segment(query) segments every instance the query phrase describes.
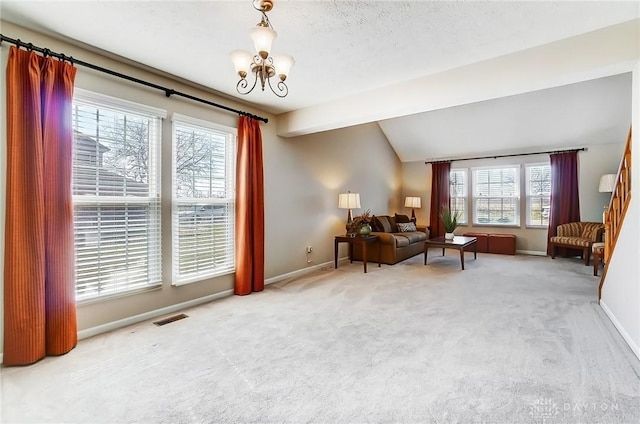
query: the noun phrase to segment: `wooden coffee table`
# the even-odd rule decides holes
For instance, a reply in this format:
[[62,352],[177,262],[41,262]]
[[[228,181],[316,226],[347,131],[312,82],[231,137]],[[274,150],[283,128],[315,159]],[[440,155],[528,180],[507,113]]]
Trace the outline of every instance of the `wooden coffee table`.
[[429,247],[442,248],[442,257],[445,253],[445,249],[456,249],[460,251],[460,258],[462,270],[464,270],[464,252],[466,247],[473,246],[474,260],[477,259],[477,241],[476,237],[455,236],[453,240],[447,240],[443,237],[432,238],[425,241],[424,252],[424,264],[427,265],[427,259]]

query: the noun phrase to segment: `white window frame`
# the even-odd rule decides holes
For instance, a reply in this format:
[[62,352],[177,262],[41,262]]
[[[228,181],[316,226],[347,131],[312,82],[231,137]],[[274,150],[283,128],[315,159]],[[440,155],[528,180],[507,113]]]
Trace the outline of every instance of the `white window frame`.
[[[469,185],[468,172],[468,168],[452,168],[450,171],[450,204],[453,212],[457,211],[456,204],[456,200],[463,205],[462,214],[457,222],[465,225],[469,223],[468,199]],[[452,178],[454,174],[460,175],[462,179],[461,189],[460,192],[456,192],[453,188],[453,184],[454,178]]]
[[[191,283],[235,272],[235,177],[237,138],[237,129],[184,115],[173,113],[172,118],[172,260],[172,284],[177,286]],[[211,131],[225,137],[225,197],[179,197],[177,190],[177,133],[178,127],[194,129],[198,131]],[[189,265],[195,270],[187,272],[181,272],[181,235],[181,227],[180,208],[201,205],[221,206],[225,212],[221,217],[206,218],[204,222],[199,224],[196,217],[191,225],[218,225],[223,229],[222,237],[209,238],[205,231],[195,233],[201,237],[195,246],[219,246],[222,239],[223,254],[190,259]],[[193,251],[186,248],[182,251]]]
[[[167,111],[76,88],[74,92],[73,108],[75,117],[76,105],[85,105],[108,111],[113,111],[145,118],[150,120],[148,162],[148,188],[146,196],[136,195],[98,195],[94,193],[75,194],[76,180],[73,180],[74,229],[76,274],[76,300],[80,302],[119,296],[159,287],[162,283],[161,208],[161,161],[162,119],[166,118]],[[96,227],[89,227],[90,221],[83,219],[80,211],[85,208],[95,208],[98,216],[104,216],[103,211],[116,210],[115,214],[125,213],[124,227],[110,225],[115,221],[95,220]],[[127,211],[130,207],[146,209],[146,218],[141,222],[136,215],[133,221]],[[143,261],[146,269],[142,274],[145,279],[140,279],[141,267],[132,261]],[[96,134],[85,135],[97,142],[102,142],[98,130]],[[114,244],[113,240],[114,234],[124,231],[125,235]],[[81,187],[89,187],[89,181],[77,180]],[[95,165],[96,175],[101,176],[102,165]],[[113,260],[118,257],[117,266],[104,265]],[[77,116],[73,124],[75,129],[80,127]],[[123,252],[114,250],[115,246],[123,246]],[[140,236],[141,227],[145,232],[144,236]],[[100,181],[98,177],[95,187],[99,187]],[[89,166],[87,170],[94,169]]]
[[[473,199],[473,226],[490,226],[513,227],[520,227],[521,205],[520,206],[521,188],[520,182],[521,174],[521,165],[515,164],[485,167],[477,167],[472,169]],[[479,191],[479,181],[478,174],[483,171],[495,171],[498,170],[509,170],[513,172],[514,180],[514,194],[511,196],[499,196],[495,195],[489,196],[485,193]],[[479,201],[486,198],[491,199],[509,199],[509,203],[513,204],[515,222],[479,221],[480,215],[478,211],[479,205]]]
[[[549,210],[547,210],[547,224],[541,223],[532,223],[532,199],[535,198],[539,199],[542,204],[546,198],[550,208],[550,201],[551,191],[533,194],[531,191],[532,186],[530,173],[532,168],[543,167],[549,168],[549,188],[550,190],[551,177],[550,163],[531,163],[525,164],[525,182],[526,204],[526,227],[533,228],[548,228],[548,216]],[[543,207],[541,213],[545,212]]]

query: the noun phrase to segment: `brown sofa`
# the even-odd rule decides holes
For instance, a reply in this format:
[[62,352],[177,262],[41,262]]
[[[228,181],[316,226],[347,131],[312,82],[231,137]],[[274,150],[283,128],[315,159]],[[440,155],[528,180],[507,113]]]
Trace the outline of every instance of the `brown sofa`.
[[[421,226],[416,228],[416,231],[403,232],[398,230],[398,220],[402,223],[408,223],[409,219],[404,215],[396,215],[394,216],[382,215],[372,217],[372,230],[371,235],[375,235],[379,237],[381,255],[380,262],[387,264],[392,265],[416,255],[424,252],[424,241],[428,239],[429,235],[429,231],[428,227]],[[378,253],[377,248],[367,248],[367,261],[378,262]],[[362,260],[362,247],[356,244],[353,248],[353,260]]]

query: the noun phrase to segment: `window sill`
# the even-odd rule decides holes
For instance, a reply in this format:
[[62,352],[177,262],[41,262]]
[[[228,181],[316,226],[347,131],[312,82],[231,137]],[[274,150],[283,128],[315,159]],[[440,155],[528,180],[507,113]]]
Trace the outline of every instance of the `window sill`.
[[80,307],[97,303],[114,300],[121,298],[133,296],[154,291],[161,290],[162,288],[162,284],[158,284],[150,287],[141,288],[109,294],[101,295],[87,298],[79,300],[76,300],[76,305]]

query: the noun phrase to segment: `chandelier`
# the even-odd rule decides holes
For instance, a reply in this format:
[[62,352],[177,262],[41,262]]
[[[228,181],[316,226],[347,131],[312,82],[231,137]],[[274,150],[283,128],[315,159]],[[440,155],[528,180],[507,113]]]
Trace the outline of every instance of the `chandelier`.
[[[254,43],[256,54],[241,50],[236,50],[231,53],[231,59],[240,78],[236,86],[238,93],[245,95],[251,92],[256,86],[259,79],[263,92],[266,84],[272,92],[279,97],[285,97],[288,93],[288,88],[284,81],[294,63],[293,57],[286,55],[270,57],[270,53],[272,42],[278,36],[265,13],[272,10],[274,1],[270,0],[253,0],[253,7],[262,13],[262,19],[256,26],[250,30],[250,36]],[[251,73],[255,74],[253,84],[249,89],[247,77]],[[279,80],[273,87],[271,79],[277,75]]]

